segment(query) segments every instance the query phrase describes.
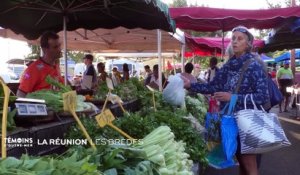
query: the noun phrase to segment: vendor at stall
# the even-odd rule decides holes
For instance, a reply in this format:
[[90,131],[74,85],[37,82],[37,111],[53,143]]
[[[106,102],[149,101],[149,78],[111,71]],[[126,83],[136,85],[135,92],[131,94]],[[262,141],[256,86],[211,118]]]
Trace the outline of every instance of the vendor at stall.
[[48,84],[45,80],[49,74],[52,78],[56,79],[62,83],[65,82],[61,75],[59,65],[59,59],[61,56],[61,45],[59,37],[56,33],[52,32],[46,32],[41,36],[40,43],[44,55],[29,65],[22,76],[20,80],[20,84],[17,93],[17,97],[25,97],[27,93],[29,93],[40,90],[45,89],[49,89],[56,88]]
[[97,64],[98,76],[99,74],[98,79],[98,83],[105,82],[107,77],[108,77],[108,75],[105,71],[105,64],[102,62],[101,62]]
[[[153,66],[153,73],[147,77],[147,79],[145,81],[145,85],[147,85],[153,88],[158,90],[159,88],[159,83],[158,74],[159,76],[158,70],[158,66],[157,64]],[[163,89],[166,84],[166,79],[163,73],[162,74],[162,81]]]
[[114,87],[117,87],[121,82],[122,76],[121,78],[121,73],[119,72],[117,67],[114,67],[112,70],[112,75],[111,76]]

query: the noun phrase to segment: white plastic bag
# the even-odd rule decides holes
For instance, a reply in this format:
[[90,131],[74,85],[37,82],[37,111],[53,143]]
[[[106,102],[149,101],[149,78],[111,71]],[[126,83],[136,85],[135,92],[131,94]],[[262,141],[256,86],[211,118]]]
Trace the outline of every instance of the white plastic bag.
[[163,99],[167,102],[171,104],[180,106],[184,105],[185,97],[184,83],[180,76],[180,74],[175,74],[177,75],[172,75],[168,78],[168,82],[169,82],[167,86],[163,91]]

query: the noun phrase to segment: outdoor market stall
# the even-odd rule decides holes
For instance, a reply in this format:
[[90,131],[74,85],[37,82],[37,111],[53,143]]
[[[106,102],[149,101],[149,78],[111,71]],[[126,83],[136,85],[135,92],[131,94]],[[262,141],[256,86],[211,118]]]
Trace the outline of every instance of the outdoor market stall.
[[[77,1],[46,1],[35,1],[37,2],[27,1],[18,2],[12,1],[3,1],[0,10],[2,12],[0,15],[0,26],[4,28],[8,28],[14,31],[14,32],[23,34],[27,39],[37,39],[46,30],[51,30],[56,32],[63,31],[64,45],[64,60],[67,61],[67,30],[70,31],[80,28],[90,29],[103,28],[108,28],[110,29],[121,26],[131,28],[141,27],[147,29],[163,29],[167,31],[175,31],[175,23],[170,19],[168,11],[168,6],[158,1],[121,1],[117,0],[108,2],[104,1],[89,1],[85,2]],[[28,20],[21,22],[20,17],[26,17],[28,14]],[[67,62],[65,65],[65,77],[67,77]],[[160,37],[158,34],[158,43],[160,43]],[[67,84],[67,79],[65,79],[65,84]],[[135,17],[139,15],[139,19]],[[160,65],[158,69],[162,69]],[[145,23],[145,20],[150,22]]]
[[[184,151],[192,152],[193,159],[205,161],[204,155],[205,149],[201,139],[193,128],[189,128],[192,124],[182,117],[188,114],[184,111],[175,116],[172,108],[161,102],[161,92],[158,96],[155,109],[149,107],[149,103],[153,93],[146,89],[143,85],[139,85],[142,97],[148,96],[147,101],[141,103],[145,105],[143,109],[148,111],[148,114],[154,114],[162,117],[159,122],[158,117],[145,117],[143,122],[140,114],[128,114],[138,116],[140,124],[130,122],[131,117],[124,117],[124,121],[117,126],[114,125],[114,116],[109,114],[104,108],[93,120],[81,118],[82,123],[75,112],[76,106],[78,106],[76,93],[67,87],[60,86],[62,91],[52,98],[63,98],[63,111],[71,113],[78,125],[71,130],[76,138],[84,138],[88,141],[84,148],[79,147],[69,150],[65,154],[58,157],[51,155],[48,157],[29,157],[27,154],[20,159],[15,159],[11,157],[6,158],[5,151],[2,150],[2,156],[1,165],[6,167],[4,169],[0,169],[1,173],[10,173],[14,171],[23,172],[45,172],[67,174],[84,174],[82,173],[97,174],[107,173],[114,174],[126,173],[135,174],[173,174],[177,173],[186,174],[192,174],[191,170],[192,162],[189,158],[191,156]],[[126,15],[120,13],[120,18],[125,20],[116,20],[117,14],[112,14],[115,10],[122,13],[122,8],[131,10],[131,7],[138,6],[133,11],[142,10],[142,14],[146,14],[144,9],[137,5],[146,4],[151,9],[149,13],[152,18],[154,14],[161,14],[166,8],[160,11],[153,11],[153,4],[155,10],[157,6],[162,5],[159,1],[127,1],[123,3],[119,1],[112,3],[99,3],[99,1],[57,1],[47,4],[49,1],[37,2],[39,6],[33,3],[27,3],[23,1],[19,4],[13,4],[18,2],[6,1],[0,9],[3,13],[0,14],[0,26],[18,30],[25,30],[29,27],[19,26],[15,28],[2,19],[6,13],[14,23],[20,22],[18,18],[18,14],[25,15],[25,11],[18,13],[18,7],[38,10],[27,13],[30,15],[38,12],[41,7],[48,7],[42,9],[38,15],[40,20],[29,25],[35,29],[38,25],[45,22],[45,20],[51,12],[57,11],[62,15],[54,15],[53,19],[57,22],[56,16],[63,18],[66,15],[64,19],[64,32],[67,28],[71,30],[76,29],[76,25],[66,25],[66,16],[69,15],[69,24],[73,18],[78,19],[85,16],[85,12],[79,16],[76,12],[84,10],[80,8],[88,6],[88,11],[94,11],[108,13],[109,18],[101,19],[100,24],[104,24],[106,19],[112,24],[114,20],[122,23],[125,22],[130,26],[135,25],[133,21],[125,21]],[[125,137],[127,141],[133,141],[133,132],[136,139],[143,139],[143,142],[130,145],[126,144],[117,146],[108,144],[102,145],[95,145],[94,141],[98,138],[106,137],[108,139],[114,138],[121,139]],[[49,129],[49,127],[45,127],[40,136],[47,139],[48,131],[53,130],[62,133],[59,129]],[[6,124],[6,117],[7,101],[5,101],[3,109],[3,126]],[[36,97],[45,97],[50,94],[55,95],[54,92],[43,91],[44,95],[36,93]],[[172,129],[176,131],[176,141],[174,134],[168,126],[163,126],[159,127],[162,122],[168,122]],[[128,137],[117,129],[119,127],[129,133]],[[163,28],[159,22],[159,27],[147,23],[146,26],[150,26],[154,28]],[[54,30],[56,29],[47,25],[41,30],[50,29]],[[88,17],[93,20],[97,15],[95,13]],[[96,24],[96,22],[85,20],[84,23]],[[69,10],[73,10],[73,4],[75,8],[75,12],[70,15]],[[60,101],[56,99],[52,105],[57,105]],[[129,2],[137,3],[126,6],[122,6]],[[151,21],[140,15],[141,20]],[[185,143],[179,140],[184,140],[188,145],[188,149],[185,148]],[[168,119],[172,112],[174,120]],[[188,128],[183,132],[178,128]],[[157,38],[161,38],[159,30]],[[64,35],[66,48],[66,32]],[[5,92],[5,100],[9,95]],[[113,8],[120,5],[121,9]],[[30,162],[32,166],[25,166]],[[144,125],[151,122],[153,125]],[[16,162],[14,164],[8,163],[12,161]],[[3,132],[7,127],[2,127]],[[14,15],[8,13],[14,11]],[[162,113],[164,113],[169,110],[167,115]],[[123,12],[127,14],[132,14],[129,12]],[[74,22],[80,25],[79,21]],[[12,168],[12,166],[17,166],[17,168]],[[11,19],[16,16],[17,19]],[[55,31],[61,30],[61,27]],[[12,2],[12,6],[8,5]],[[158,48],[160,54],[160,46]],[[144,132],[136,132],[139,130]]]
[[300,26],[300,19],[298,18],[291,20],[287,20],[286,22],[281,25],[279,25],[273,29],[272,30],[269,34],[265,42],[265,47],[259,49],[259,52],[273,52],[277,50],[290,49],[299,48],[300,46],[300,42],[299,38],[300,32],[299,28]]
[[[171,16],[175,21],[178,28],[183,29],[206,32],[212,32],[220,30],[223,32],[222,38],[224,38],[224,32],[231,30],[235,27],[242,25],[248,28],[262,29],[266,29],[275,28],[282,25],[287,21],[295,19],[300,16],[300,12],[298,7],[280,8],[269,9],[249,10],[227,9],[214,8],[202,7],[181,7],[179,8],[170,8],[170,12]],[[225,47],[223,44],[222,51],[222,58],[224,55]],[[182,58],[182,65],[184,61]],[[224,40],[221,41],[224,43]]]
[[[193,52],[198,52],[196,51],[204,52],[204,55],[215,55],[220,54],[222,53],[223,41],[225,49],[229,44],[231,39],[229,38],[224,38],[224,42],[222,38],[214,37],[194,37],[186,34],[185,36],[186,44]],[[254,42],[253,44],[255,48],[260,48],[264,47],[264,41],[262,40],[254,40]]]

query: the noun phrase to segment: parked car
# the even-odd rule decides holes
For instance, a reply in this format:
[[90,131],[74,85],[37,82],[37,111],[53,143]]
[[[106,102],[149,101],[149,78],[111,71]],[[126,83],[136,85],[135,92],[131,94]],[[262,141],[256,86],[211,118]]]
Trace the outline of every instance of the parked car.
[[6,83],[14,83],[19,81],[19,78],[17,74],[16,74],[10,69],[6,67],[3,67],[0,71],[0,76],[4,81]]

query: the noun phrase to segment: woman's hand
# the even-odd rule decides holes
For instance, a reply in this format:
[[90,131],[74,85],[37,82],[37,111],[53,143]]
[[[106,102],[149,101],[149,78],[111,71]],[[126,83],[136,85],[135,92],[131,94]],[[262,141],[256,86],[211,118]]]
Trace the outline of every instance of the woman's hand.
[[215,99],[219,101],[230,101],[231,97],[231,93],[227,92],[215,92],[214,95]]

